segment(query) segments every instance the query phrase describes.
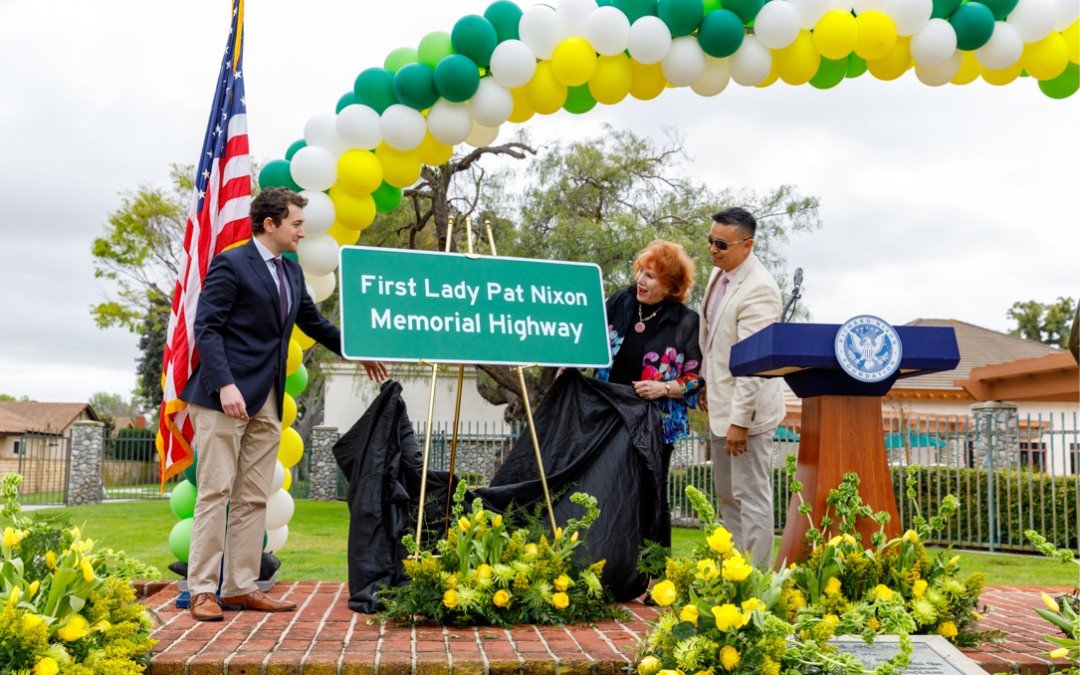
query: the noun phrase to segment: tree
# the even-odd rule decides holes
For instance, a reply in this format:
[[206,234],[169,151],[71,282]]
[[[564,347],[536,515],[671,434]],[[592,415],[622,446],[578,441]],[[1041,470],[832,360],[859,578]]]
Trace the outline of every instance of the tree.
[[111,436],[115,428],[115,420],[119,417],[133,417],[139,414],[138,401],[133,399],[130,403],[120,394],[112,394],[104,392],[97,392],[90,397],[89,404],[96,414],[100,421],[104,423],[106,436]]
[[16,397],[5,394],[0,394],[0,402],[29,402],[30,400],[29,396]]
[[1017,327],[1010,330],[1010,334],[1030,340],[1066,349],[1072,323],[1076,310],[1076,305],[1072,297],[1060,297],[1053,303],[1043,304],[1036,301],[1016,302],[1006,312],[1007,318],[1016,321]]
[[166,344],[168,323],[170,318],[171,306],[165,299],[154,298],[144,319],[138,345],[140,355],[136,360],[137,392],[154,418],[157,417],[163,397],[162,380],[164,352]]

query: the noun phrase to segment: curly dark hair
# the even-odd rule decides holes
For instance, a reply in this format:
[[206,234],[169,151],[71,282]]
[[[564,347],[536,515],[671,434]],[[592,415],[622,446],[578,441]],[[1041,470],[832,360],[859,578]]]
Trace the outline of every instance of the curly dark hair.
[[280,225],[284,217],[288,214],[289,204],[293,204],[302,209],[308,204],[307,199],[287,188],[271,187],[262,190],[253,200],[250,207],[250,219],[253,236],[264,232],[264,222],[266,218],[271,218],[276,225]]

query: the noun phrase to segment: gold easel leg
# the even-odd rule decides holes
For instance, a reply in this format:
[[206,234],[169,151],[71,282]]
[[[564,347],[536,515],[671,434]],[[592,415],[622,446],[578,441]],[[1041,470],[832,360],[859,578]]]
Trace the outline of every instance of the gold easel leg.
[[455,475],[456,457],[456,451],[458,439],[458,433],[460,421],[460,413],[464,368],[464,364],[460,364],[459,367],[455,413],[453,425],[451,452],[449,461],[448,496],[446,511],[446,522],[445,527],[448,532],[450,525],[450,514],[452,501],[454,492],[452,480]]
[[517,368],[522,397],[536,457],[537,464],[541,480],[552,528],[552,534],[554,535],[558,528],[556,523],[543,465],[529,400],[524,375],[524,366],[518,366]]
[[426,496],[426,485],[432,435],[433,415],[437,376],[440,365],[421,360],[420,363],[431,367],[432,369],[427,417],[423,455],[423,462],[420,498],[417,521],[417,546],[421,544],[424,511]]

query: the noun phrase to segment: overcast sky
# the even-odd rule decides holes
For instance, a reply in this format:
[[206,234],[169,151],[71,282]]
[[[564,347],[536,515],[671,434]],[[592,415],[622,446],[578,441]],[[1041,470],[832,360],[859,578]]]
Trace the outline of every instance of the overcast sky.
[[[925,88],[911,73],[889,84],[866,75],[827,92],[779,83],[766,90],[732,85],[717,98],[700,98],[689,90],[667,91],[657,100],[598,107],[582,118],[564,112],[526,122],[537,142],[595,136],[604,122],[663,140],[663,127],[677,126],[692,156],[692,178],[715,187],[768,189],[787,182],[821,198],[823,228],[791,240],[788,264],[806,270],[804,297],[817,322],[840,322],[859,313],[873,313],[897,325],[918,318],[954,318],[1002,331],[1011,327],[1004,314],[1013,301],[1080,295],[1078,199],[1080,179],[1080,97],[1053,102],[1028,78],[998,89],[980,81],[964,87]],[[90,246],[122,192],[145,182],[165,185],[171,162],[194,163],[200,148],[229,22],[229,0],[187,0],[179,2],[0,0],[0,178],[8,196],[0,231],[0,392],[45,401],[85,401],[94,391],[129,393],[135,385],[136,336],[121,329],[98,330],[88,310],[112,289],[94,279]],[[379,65],[392,48],[415,45],[428,31],[449,30],[460,16],[483,12],[487,0],[403,0],[372,2],[250,0],[247,4],[245,70],[251,152],[261,162],[281,157],[311,115],[332,110],[362,68]]]

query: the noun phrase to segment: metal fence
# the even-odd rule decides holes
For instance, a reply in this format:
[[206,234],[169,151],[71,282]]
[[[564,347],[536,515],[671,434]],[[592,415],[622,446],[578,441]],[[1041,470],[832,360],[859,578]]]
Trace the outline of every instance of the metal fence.
[[23,476],[23,483],[20,489],[20,502],[24,505],[61,505],[66,502],[67,488],[70,469],[70,440],[65,436],[42,432],[28,431],[16,441],[18,458],[10,458],[0,459],[0,476],[15,471]]
[[101,466],[102,476],[102,499],[108,501],[113,501],[137,499],[168,499],[174,486],[185,479],[183,472],[175,476],[166,483],[163,490],[159,481],[160,471],[160,461],[153,437],[107,437],[104,444],[104,455]]

